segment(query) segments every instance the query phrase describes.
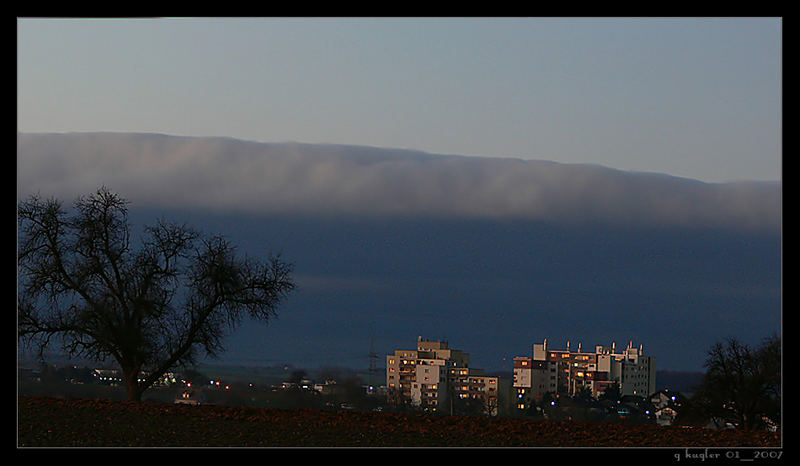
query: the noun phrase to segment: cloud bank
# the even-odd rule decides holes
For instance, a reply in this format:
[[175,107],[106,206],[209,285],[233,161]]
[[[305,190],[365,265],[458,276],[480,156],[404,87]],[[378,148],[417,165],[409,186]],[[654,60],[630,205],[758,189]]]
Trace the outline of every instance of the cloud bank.
[[781,183],[745,182],[716,184],[652,173],[626,172],[593,165],[575,165],[533,160],[429,154],[422,152],[360,146],[288,143],[257,143],[225,138],[179,137],[155,134],[107,133],[27,134],[18,134],[18,196],[23,197],[36,192],[68,201],[106,185],[140,206],[209,209],[253,214],[288,213],[306,214],[521,219],[568,223],[598,223],[674,226],[707,226],[779,231],[781,219]]

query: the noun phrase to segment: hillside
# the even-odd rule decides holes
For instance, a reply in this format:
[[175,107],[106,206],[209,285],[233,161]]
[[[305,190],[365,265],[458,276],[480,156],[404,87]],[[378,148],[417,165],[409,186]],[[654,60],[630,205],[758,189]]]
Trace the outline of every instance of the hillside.
[[663,370],[659,370],[656,375],[657,387],[660,389],[667,389],[680,392],[687,394],[694,393],[695,389],[703,382],[704,373],[702,372]]
[[769,433],[654,426],[560,422],[522,419],[434,416],[428,415],[345,411],[287,410],[241,407],[176,405],[150,402],[138,403],[102,400],[59,399],[39,397],[18,397],[18,447],[370,447],[698,447],[776,447],[781,445],[779,435]]

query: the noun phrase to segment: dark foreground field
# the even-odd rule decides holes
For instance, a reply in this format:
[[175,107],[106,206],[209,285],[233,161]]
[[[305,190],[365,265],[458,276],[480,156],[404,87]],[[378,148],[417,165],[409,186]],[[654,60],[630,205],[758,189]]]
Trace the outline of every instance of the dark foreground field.
[[219,406],[189,406],[150,402],[138,403],[102,400],[58,399],[39,397],[18,397],[18,447],[347,447],[686,447],[781,447],[778,434],[694,428],[592,424],[504,418],[480,418],[342,411],[290,410]]

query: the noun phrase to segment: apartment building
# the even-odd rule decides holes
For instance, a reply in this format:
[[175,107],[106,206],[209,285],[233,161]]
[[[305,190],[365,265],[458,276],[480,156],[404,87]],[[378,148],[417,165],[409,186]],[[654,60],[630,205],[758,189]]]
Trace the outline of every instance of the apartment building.
[[647,396],[655,391],[656,362],[654,357],[644,355],[642,346],[636,349],[631,341],[624,351],[617,353],[615,342],[610,346],[596,346],[593,352],[583,352],[582,343],[578,344],[577,351],[573,351],[569,341],[565,349],[553,349],[548,347],[546,338],[543,343],[533,344],[531,357],[514,357],[514,375],[513,386],[516,391],[516,408],[525,410],[547,393],[572,396],[584,390],[588,390],[596,398],[612,385],[617,385],[622,395],[636,395]]
[[498,398],[500,382],[498,377],[485,375],[482,370],[470,368],[469,354],[459,350],[451,349],[446,341],[428,340],[418,337],[416,350],[396,350],[386,357],[386,385],[389,396],[393,401],[401,403],[406,402],[428,411],[447,411],[455,400],[480,400],[484,407],[484,411],[491,415],[498,415]]

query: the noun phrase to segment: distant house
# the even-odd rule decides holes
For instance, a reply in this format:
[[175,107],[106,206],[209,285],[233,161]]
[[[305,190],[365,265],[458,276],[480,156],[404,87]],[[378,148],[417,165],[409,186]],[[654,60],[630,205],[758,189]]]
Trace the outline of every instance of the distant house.
[[777,432],[779,428],[779,425],[774,421],[768,417],[762,414],[761,419],[764,424],[766,430],[770,432]]
[[206,398],[203,392],[199,390],[195,389],[185,389],[179,396],[175,398],[174,403],[179,404],[198,405],[206,403]]
[[321,394],[328,395],[333,393],[336,386],[336,380],[327,380],[323,383],[315,383],[313,386],[314,391]]
[[280,388],[285,390],[287,389],[298,388],[304,390],[316,390],[316,386],[313,381],[303,378],[299,383],[295,382],[287,381],[282,382]]
[[656,421],[657,425],[663,426],[667,426],[672,425],[678,413],[675,409],[670,406],[663,406],[656,409],[655,413]]
[[709,420],[705,427],[705,428],[710,429],[729,429],[733,430],[737,428],[735,424],[724,419],[720,417],[712,416]]
[[649,396],[649,400],[655,408],[656,418],[658,425],[672,425],[677,415],[682,402],[682,396],[680,393],[668,390],[661,390]]
[[119,371],[115,369],[93,369],[92,375],[97,383],[104,385],[116,386],[123,383],[123,379]]
[[658,408],[674,404],[680,404],[680,400],[682,397],[680,393],[668,390],[660,390],[653,394],[649,398],[650,402],[656,407]]

